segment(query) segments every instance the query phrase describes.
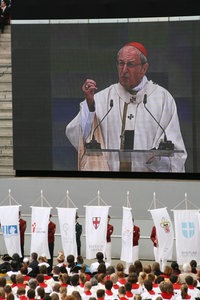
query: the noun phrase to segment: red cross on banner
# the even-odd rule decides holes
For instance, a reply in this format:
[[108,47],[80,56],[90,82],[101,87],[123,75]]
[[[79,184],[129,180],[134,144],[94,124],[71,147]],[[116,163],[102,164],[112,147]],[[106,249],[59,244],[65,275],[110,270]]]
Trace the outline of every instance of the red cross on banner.
[[99,227],[101,219],[100,217],[93,217],[92,220],[94,228],[97,229]]

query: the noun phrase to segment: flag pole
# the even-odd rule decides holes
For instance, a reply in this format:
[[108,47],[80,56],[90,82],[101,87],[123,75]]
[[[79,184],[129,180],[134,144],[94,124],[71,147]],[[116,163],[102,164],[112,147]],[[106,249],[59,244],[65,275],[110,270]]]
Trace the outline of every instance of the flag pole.
[[41,190],[41,206],[42,208],[44,204],[43,201],[43,190]]
[[185,193],[185,201],[186,211],[188,208],[188,202],[187,197],[187,193]]
[[156,209],[156,200],[155,191],[153,194],[153,197],[154,209]]
[[98,190],[97,196],[98,206],[100,206],[100,191]]
[[126,202],[127,207],[131,208],[129,207],[131,207],[130,204],[129,196],[130,194],[128,190],[127,193],[127,204]]
[[9,205],[11,205],[11,198],[12,200],[11,195],[11,189],[9,189],[9,193],[8,197],[9,201]]
[[67,194],[66,198],[67,202],[67,207],[68,209],[70,205],[69,204],[69,191],[67,189]]

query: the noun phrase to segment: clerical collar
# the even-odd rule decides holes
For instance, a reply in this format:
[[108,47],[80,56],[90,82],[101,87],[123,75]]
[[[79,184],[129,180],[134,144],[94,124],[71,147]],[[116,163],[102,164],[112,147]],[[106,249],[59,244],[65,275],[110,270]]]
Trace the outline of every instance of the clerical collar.
[[146,76],[143,76],[142,80],[139,85],[133,88],[132,90],[133,92],[137,92],[141,90],[142,88],[143,90],[143,88],[146,84],[148,80]]

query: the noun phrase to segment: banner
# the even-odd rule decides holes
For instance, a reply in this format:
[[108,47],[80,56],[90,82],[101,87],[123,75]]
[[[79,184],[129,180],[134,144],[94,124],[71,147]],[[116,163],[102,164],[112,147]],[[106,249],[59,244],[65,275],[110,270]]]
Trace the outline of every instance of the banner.
[[77,252],[76,237],[75,228],[76,208],[57,208],[58,213],[58,217],[60,229],[62,246],[65,256],[66,257],[70,254],[74,255],[75,259],[77,256]]
[[122,236],[121,240],[122,244],[121,249],[121,257],[120,259],[128,263],[133,263],[133,224],[131,208],[125,207],[123,207],[122,229]]
[[176,242],[176,246],[177,262],[182,265],[183,264],[192,260],[197,260],[199,263],[200,259],[200,235],[198,215],[198,211],[196,210],[175,210],[173,211],[174,215],[175,229]]
[[12,258],[13,253],[17,253],[21,256],[20,234],[19,227],[19,206],[9,205],[11,206],[1,206],[0,209],[0,222],[3,235],[7,252]]
[[46,256],[47,259],[50,259],[50,256],[48,244],[48,226],[50,215],[51,207],[32,207],[31,226],[31,248],[30,253],[34,252],[38,253],[38,256],[43,255],[41,256]]
[[109,206],[86,206],[86,226],[86,259],[91,259],[96,258],[96,253],[98,252],[102,252],[105,256],[106,245],[107,225]]
[[150,210],[156,230],[157,235],[158,239],[159,248],[158,249],[159,258],[162,259],[170,260],[172,259],[174,240],[174,233],[173,226],[166,207],[162,208]]

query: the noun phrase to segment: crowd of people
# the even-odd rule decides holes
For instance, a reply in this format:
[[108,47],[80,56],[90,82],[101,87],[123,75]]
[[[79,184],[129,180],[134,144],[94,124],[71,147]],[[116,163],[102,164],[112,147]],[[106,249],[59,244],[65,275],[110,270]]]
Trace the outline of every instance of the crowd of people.
[[101,252],[96,252],[96,260],[87,265],[81,253],[81,243],[82,225],[78,223],[78,215],[76,214],[77,251],[78,255],[76,258],[72,253],[66,256],[63,251],[59,251],[55,260],[53,260],[54,236],[56,228],[55,224],[51,220],[52,215],[50,214],[48,235],[52,244],[51,259],[47,259],[44,255],[42,256],[35,252],[32,252],[30,257],[24,257],[24,235],[26,228],[26,221],[21,218],[21,213],[19,213],[19,219],[21,240],[22,256],[16,253],[11,256],[5,254],[1,257],[2,261],[0,265],[0,300],[38,300],[42,299],[47,300],[116,300],[119,298],[121,300],[194,300],[200,299],[200,271],[196,260],[192,260],[184,264],[180,267],[176,261],[168,262],[157,261],[157,252],[159,245],[155,226],[153,226],[150,237],[154,247],[155,261],[151,263],[142,263],[138,253],[140,234],[140,228],[134,224],[133,229],[132,243],[133,259],[132,263],[124,263],[120,260],[116,263],[112,265],[111,256],[111,241],[114,227],[110,222],[111,217],[108,215],[106,239],[107,243],[105,255]]
[[17,253],[11,257],[7,254],[3,255],[0,267],[0,300],[34,300],[38,299],[51,300],[113,300],[117,299],[124,300],[179,300],[188,299],[195,300],[200,297],[200,271],[197,266],[197,261],[193,260],[184,264],[181,269],[176,261],[167,264],[162,273],[159,262],[145,263],[137,260],[130,264],[128,270],[126,270],[124,264],[120,261],[113,265],[105,261],[103,252],[96,252],[96,260],[89,265],[85,263],[84,258],[80,255],[76,258],[70,253],[66,258],[62,251],[59,251],[53,266],[52,271],[46,258],[33,252],[30,258],[26,257],[22,260]]

